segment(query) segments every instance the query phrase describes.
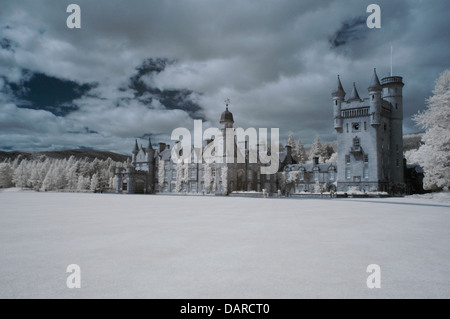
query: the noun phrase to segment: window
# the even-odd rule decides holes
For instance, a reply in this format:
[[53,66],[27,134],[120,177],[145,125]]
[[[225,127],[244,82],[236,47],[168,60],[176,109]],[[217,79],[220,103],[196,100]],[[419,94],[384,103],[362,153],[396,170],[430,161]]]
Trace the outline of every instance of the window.
[[365,166],[363,169],[363,173],[364,179],[368,179],[369,177],[369,171],[368,166]]
[[368,154],[364,154],[364,162],[367,163],[369,162],[369,158]]
[[347,134],[349,131],[349,125],[347,122],[346,127]]
[[364,122],[364,129],[366,132],[367,128],[367,124],[368,123]]
[[372,100],[374,100],[374,95],[370,96],[372,97]]
[[318,181],[319,179],[319,172],[315,171],[314,171],[313,175],[314,181]]
[[300,170],[300,174],[299,178],[302,182],[304,179],[304,171],[302,170],[301,172]]
[[396,149],[397,153],[399,150],[399,146],[400,145],[396,144]]
[[194,169],[192,169],[190,173],[190,178],[192,179],[196,179],[197,175],[197,171]]
[[350,168],[346,168],[345,172],[346,176],[346,179],[349,180],[351,179],[351,172]]
[[399,104],[395,103],[395,109],[398,109],[398,105]]
[[345,160],[346,164],[350,164],[350,155],[346,155],[345,158]]
[[334,181],[335,179],[335,171],[333,170],[331,170],[329,175],[330,181]]
[[353,146],[356,147],[360,147],[360,139],[357,137],[356,136],[353,140]]
[[396,166],[399,167],[400,167],[400,161],[397,157],[396,162]]
[[338,103],[336,99],[335,101],[335,105],[338,105]]
[[384,131],[387,131],[387,125],[388,124],[384,123]]

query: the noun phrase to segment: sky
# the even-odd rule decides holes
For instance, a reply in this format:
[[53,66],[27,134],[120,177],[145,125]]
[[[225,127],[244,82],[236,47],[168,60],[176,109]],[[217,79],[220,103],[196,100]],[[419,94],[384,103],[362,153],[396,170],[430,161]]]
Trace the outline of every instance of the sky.
[[[219,118],[225,107],[224,100],[230,98],[236,127],[279,128],[282,144],[290,132],[305,144],[311,144],[317,135],[324,141],[335,141],[331,96],[339,73],[348,98],[354,81],[361,97],[368,97],[367,89],[375,67],[380,77],[388,76],[390,71],[390,51],[393,46],[393,73],[404,78],[404,133],[420,132],[411,115],[425,109],[425,101],[432,93],[435,79],[450,66],[450,2],[407,0],[402,1],[360,0],[329,1],[257,0],[209,0],[127,1],[107,0],[36,1],[3,0],[0,15],[0,150],[40,151],[85,148],[130,154],[136,138],[144,146],[150,136],[155,145],[159,142],[170,142],[170,134],[177,126],[192,129],[194,119],[202,119],[204,128],[219,127]],[[367,6],[375,2],[381,7],[381,29],[370,29],[366,26]],[[81,6],[81,29],[68,29],[66,8],[71,2]]]

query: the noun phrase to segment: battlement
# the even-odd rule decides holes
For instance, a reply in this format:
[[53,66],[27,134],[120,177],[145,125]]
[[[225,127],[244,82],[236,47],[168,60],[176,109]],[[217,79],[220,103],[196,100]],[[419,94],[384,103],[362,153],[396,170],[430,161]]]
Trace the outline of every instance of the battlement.
[[381,84],[384,85],[392,83],[402,83],[403,85],[402,77],[398,76],[390,76],[381,79]]

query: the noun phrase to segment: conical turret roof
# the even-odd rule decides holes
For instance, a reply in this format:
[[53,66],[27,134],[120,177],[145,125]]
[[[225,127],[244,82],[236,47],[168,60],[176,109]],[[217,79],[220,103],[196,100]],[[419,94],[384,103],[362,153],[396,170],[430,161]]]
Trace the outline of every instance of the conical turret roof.
[[358,100],[359,101],[361,100],[357,90],[356,87],[356,85],[354,81],[353,83],[353,87],[350,97],[348,101],[354,101]]
[[376,72],[376,68],[374,68],[374,71],[371,82],[368,89],[369,91],[374,90],[381,90],[381,85],[378,77]]
[[149,136],[149,141],[148,148],[149,150],[153,150],[152,141],[151,143],[151,139]]
[[139,148],[138,143],[136,138],[135,146],[133,152],[134,153],[136,154],[139,153]]
[[334,97],[335,96],[340,96],[344,97],[346,94],[344,90],[341,82],[340,79],[339,74],[338,76],[337,83],[337,87],[335,91],[332,93]]

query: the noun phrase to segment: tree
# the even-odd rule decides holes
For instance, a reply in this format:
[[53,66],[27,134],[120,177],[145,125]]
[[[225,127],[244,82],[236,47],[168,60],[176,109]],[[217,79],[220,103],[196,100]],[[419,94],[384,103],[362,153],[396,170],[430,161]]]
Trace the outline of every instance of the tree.
[[160,159],[159,161],[158,168],[158,182],[160,189],[161,193],[164,189],[165,177],[165,161],[164,161]]
[[334,152],[334,150],[332,146],[328,145],[329,146],[326,146],[323,152],[323,157],[325,161],[328,161],[330,159]]
[[323,156],[323,148],[319,136],[316,136],[313,144],[311,147],[310,156],[310,160],[311,160],[315,157],[319,157],[319,158]]
[[302,143],[301,139],[299,139],[295,150],[295,154],[294,159],[295,159],[297,163],[302,164],[306,163],[307,159],[307,157],[306,152]]
[[338,155],[338,153],[336,152],[334,153],[333,153],[329,159],[326,161],[329,163],[337,163]]
[[180,162],[178,162],[176,166],[176,192],[181,192],[182,190],[184,178],[184,165]]
[[42,181],[39,172],[40,174],[40,166],[43,164],[34,162],[32,166],[32,168],[29,183],[30,181],[31,186],[34,190],[38,190],[40,189],[42,185]]
[[212,167],[210,166],[211,165],[207,163],[205,164],[204,165],[204,183],[207,193],[210,193],[212,189],[213,184]]
[[427,99],[427,108],[424,112],[420,112],[413,117],[417,124],[427,130],[422,138],[423,145],[416,151],[409,155],[409,160],[416,162],[422,166],[424,170],[424,188],[429,190],[438,191],[443,190],[448,192],[450,185],[450,70],[445,70],[437,80],[433,92],[433,96]]
[[31,175],[28,169],[28,161],[26,160],[22,160],[24,161],[21,161],[17,168],[15,170],[13,176],[13,183],[18,187],[24,188],[28,186],[28,183],[30,175]]
[[97,174],[94,174],[92,177],[90,185],[90,190],[92,191],[96,191],[98,189],[99,185],[99,179]]
[[221,175],[223,191],[224,194],[228,195],[228,168],[227,166],[223,166],[221,170]]
[[322,193],[322,187],[319,181],[317,181],[315,182],[314,193]]
[[287,144],[285,145],[290,146],[291,146],[292,150],[295,150],[295,143],[293,135],[292,131],[291,133],[290,131],[289,136],[287,140]]
[[89,177],[83,177],[81,174],[78,179],[77,188],[78,191],[83,191],[89,189],[90,187],[91,182]]
[[12,180],[14,171],[10,165],[6,163],[1,163],[0,166],[0,188],[7,188],[12,186]]

